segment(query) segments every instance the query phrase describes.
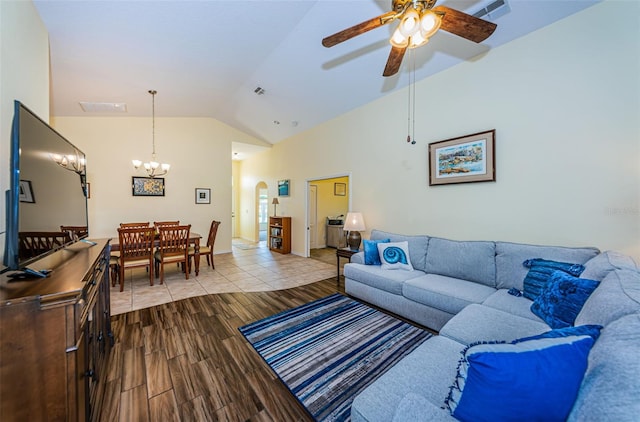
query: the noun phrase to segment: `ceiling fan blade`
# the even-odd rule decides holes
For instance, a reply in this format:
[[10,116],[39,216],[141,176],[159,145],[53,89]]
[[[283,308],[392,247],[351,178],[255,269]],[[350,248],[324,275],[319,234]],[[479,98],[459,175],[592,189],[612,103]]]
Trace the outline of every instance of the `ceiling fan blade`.
[[399,69],[403,59],[407,47],[398,47],[392,46],[383,74],[384,78],[385,77],[391,76],[397,73]]
[[354,37],[384,25],[395,19],[397,12],[391,11],[384,14],[351,27],[329,36],[322,40],[322,45],[328,48],[350,39]]
[[445,6],[438,6],[432,9],[434,12],[444,12],[441,23],[441,29],[477,43],[484,41],[493,33],[497,26],[496,24],[484,20]]

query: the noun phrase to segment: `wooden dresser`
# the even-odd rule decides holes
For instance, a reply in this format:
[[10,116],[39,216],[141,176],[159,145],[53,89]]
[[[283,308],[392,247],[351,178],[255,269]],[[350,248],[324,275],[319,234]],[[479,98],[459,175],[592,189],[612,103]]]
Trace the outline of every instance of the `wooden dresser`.
[[9,281],[6,275],[0,275],[0,420],[4,422],[15,421],[85,421],[94,418],[92,409],[98,409],[103,394],[107,359],[114,341],[110,320],[109,275],[109,239],[96,240],[94,245],[80,241],[29,266],[35,270],[53,269],[48,278],[25,281]]

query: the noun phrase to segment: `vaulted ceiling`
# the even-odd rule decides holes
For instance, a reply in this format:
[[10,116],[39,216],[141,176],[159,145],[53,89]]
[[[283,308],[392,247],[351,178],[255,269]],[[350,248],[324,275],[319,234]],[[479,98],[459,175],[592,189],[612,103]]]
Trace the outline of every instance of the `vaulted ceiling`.
[[[494,34],[483,43],[477,44],[440,30],[428,44],[413,51],[414,57],[407,55],[397,75],[384,79],[382,72],[390,49],[389,38],[397,23],[378,28],[329,49],[321,45],[322,38],[391,10],[391,0],[257,0],[253,1],[191,0],[162,1],[36,0],[35,5],[49,33],[52,83],[51,112],[54,116],[114,115],[151,116],[151,98],[147,90],[156,89],[156,116],[189,117],[212,117],[261,140],[268,146],[406,86],[415,61],[415,79],[420,80],[595,4],[598,0],[506,0],[506,7],[482,18],[498,24]],[[437,3],[472,14],[489,5],[495,0],[448,0]],[[79,102],[126,103],[126,112],[84,112]],[[243,146],[234,144],[234,151],[243,154]]]

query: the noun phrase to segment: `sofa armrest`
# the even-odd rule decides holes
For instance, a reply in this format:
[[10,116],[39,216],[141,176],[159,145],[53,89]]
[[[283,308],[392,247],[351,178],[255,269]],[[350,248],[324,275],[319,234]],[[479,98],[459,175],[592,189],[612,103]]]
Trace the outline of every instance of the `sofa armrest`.
[[362,251],[351,256],[350,262],[353,263],[365,264],[364,263],[364,252]]

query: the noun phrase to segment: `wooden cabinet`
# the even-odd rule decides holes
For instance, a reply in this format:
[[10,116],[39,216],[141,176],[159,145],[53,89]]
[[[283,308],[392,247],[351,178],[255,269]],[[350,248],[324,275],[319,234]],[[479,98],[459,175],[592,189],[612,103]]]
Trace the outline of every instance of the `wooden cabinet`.
[[107,372],[105,364],[114,341],[110,323],[109,270],[109,240],[99,240],[94,244],[78,242],[30,265],[35,270],[52,269],[48,278],[11,282],[5,274],[0,275],[0,420],[5,421],[44,420],[88,421],[92,419],[103,395]]
[[268,244],[270,250],[284,254],[289,254],[291,251],[291,217],[277,217],[269,217],[269,235]]

